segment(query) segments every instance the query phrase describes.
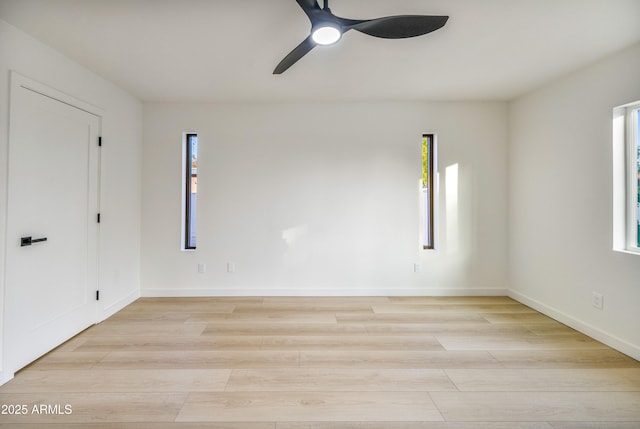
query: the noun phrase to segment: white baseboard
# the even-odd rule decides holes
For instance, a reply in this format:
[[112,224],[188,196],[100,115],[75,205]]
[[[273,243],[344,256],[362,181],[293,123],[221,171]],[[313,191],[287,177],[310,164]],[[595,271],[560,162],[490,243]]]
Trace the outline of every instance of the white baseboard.
[[102,321],[106,319],[121,310],[128,305],[132,303],[140,297],[140,290],[135,290],[126,296],[112,304],[111,304],[104,308],[99,316],[98,322]]
[[574,329],[623,353],[637,360],[640,360],[640,347],[602,330],[574,317],[511,289],[508,289],[508,296],[517,301],[522,303]]
[[198,288],[161,288],[142,289],[141,297],[227,297],[274,296],[326,296],[330,297],[351,296],[507,296],[509,290],[502,288],[484,288],[480,289],[470,288],[352,288]]
[[3,371],[0,371],[0,386],[1,386],[14,378],[14,374],[9,374]]

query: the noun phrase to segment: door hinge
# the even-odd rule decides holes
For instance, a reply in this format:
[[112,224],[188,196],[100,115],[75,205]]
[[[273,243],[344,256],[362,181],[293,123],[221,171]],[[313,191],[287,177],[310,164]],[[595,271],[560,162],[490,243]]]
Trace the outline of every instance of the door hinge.
[[101,215],[99,212],[97,215],[97,223],[101,223]]
[[99,299],[100,292],[98,289],[96,292],[96,300],[99,301],[100,297]]
[[102,136],[98,137],[98,146],[101,147],[102,147],[102,137],[100,137]]

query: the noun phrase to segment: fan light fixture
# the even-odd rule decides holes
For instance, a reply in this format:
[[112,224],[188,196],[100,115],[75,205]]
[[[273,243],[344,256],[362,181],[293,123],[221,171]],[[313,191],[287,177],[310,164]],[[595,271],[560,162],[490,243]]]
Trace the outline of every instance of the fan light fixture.
[[407,15],[387,16],[378,18],[362,20],[348,19],[334,15],[329,8],[329,0],[323,0],[323,8],[318,4],[319,0],[296,0],[297,4],[307,16],[311,24],[311,33],[303,41],[281,60],[274,70],[272,74],[281,74],[298,61],[318,45],[332,45],[339,41],[344,33],[354,30],[367,35],[385,39],[402,39],[420,36],[434,31],[444,26],[449,17],[445,16],[423,15]]
[[337,26],[329,24],[323,24],[312,31],[312,38],[315,43],[321,45],[331,45],[339,41],[342,35],[341,31]]

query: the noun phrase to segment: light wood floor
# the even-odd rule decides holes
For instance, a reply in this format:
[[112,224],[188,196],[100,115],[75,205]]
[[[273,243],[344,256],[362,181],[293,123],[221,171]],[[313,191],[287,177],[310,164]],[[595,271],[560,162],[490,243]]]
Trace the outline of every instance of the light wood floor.
[[[368,298],[202,298],[140,299],[108,320],[85,331],[16,375],[15,379],[0,388],[0,404],[28,405],[28,415],[0,415],[0,427],[23,429],[34,427],[61,428],[304,429],[623,429],[640,428],[640,363],[506,297],[434,297],[396,298],[372,297]],[[65,411],[65,405],[71,406],[71,414],[33,414],[33,405],[51,405],[49,412]]]

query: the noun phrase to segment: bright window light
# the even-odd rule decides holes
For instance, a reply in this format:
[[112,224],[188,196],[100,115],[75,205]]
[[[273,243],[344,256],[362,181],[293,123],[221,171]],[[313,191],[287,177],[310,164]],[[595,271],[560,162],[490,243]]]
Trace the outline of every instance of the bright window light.
[[632,111],[631,115],[633,120],[632,125],[631,135],[635,137],[631,142],[631,150],[630,156],[631,160],[630,165],[630,169],[632,178],[630,180],[634,186],[633,187],[635,192],[631,196],[632,202],[631,206],[635,205],[635,222],[632,222],[631,242],[636,245],[634,246],[640,250],[640,107]]
[[423,249],[436,249],[435,226],[437,193],[436,192],[436,178],[437,170],[435,134],[423,134],[422,139],[422,167],[421,190],[421,207],[422,211],[421,218],[422,223],[421,228],[421,240]]
[[183,148],[183,225],[183,250],[196,250],[196,223],[197,185],[198,181],[197,177],[198,165],[198,136],[194,133],[186,133],[184,137]]

